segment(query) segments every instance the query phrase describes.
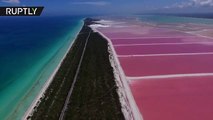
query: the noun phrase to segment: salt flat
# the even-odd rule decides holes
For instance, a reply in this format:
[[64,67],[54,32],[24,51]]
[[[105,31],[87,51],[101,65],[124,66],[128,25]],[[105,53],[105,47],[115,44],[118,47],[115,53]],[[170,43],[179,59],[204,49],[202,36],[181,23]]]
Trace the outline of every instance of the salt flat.
[[[131,92],[144,120],[198,120],[202,119],[209,120],[213,119],[212,111],[213,103],[213,96],[212,98],[213,91],[212,87],[213,83],[212,78],[213,80],[213,39],[211,34],[212,32],[213,26],[201,23],[157,23],[140,21],[128,20],[122,20],[112,19],[110,23],[115,22],[107,27],[101,27],[95,28],[100,32],[106,36],[110,41],[115,50],[115,55],[118,59],[121,67],[127,79],[122,79],[128,81]],[[115,23],[119,21],[119,26]]]

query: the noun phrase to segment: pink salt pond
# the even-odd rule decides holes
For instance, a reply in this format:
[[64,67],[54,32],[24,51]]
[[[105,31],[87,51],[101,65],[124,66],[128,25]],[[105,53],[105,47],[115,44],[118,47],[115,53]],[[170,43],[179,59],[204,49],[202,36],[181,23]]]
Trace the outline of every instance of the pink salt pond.
[[190,37],[192,36],[185,37],[181,36],[183,37],[178,36],[176,37],[171,37],[167,36],[169,37],[141,37],[125,38],[118,38],[120,39],[112,38],[111,40],[114,46],[115,45],[126,45],[143,44],[150,44],[167,43],[178,43],[176,44],[183,43],[197,43],[209,45],[213,45],[213,39],[207,38],[196,36]]
[[204,32],[200,35],[192,33],[185,33],[195,30],[201,30],[206,28],[210,29],[212,27],[199,24],[200,25],[190,24],[182,25],[181,29],[176,25],[167,24],[162,27],[139,23],[132,23],[135,25],[131,25],[127,22],[118,25],[126,27],[119,27],[115,25],[112,27],[97,29],[110,39],[114,47],[121,66],[127,78],[134,98],[144,120],[213,120],[213,46],[213,38],[209,35],[205,36]]
[[143,116],[144,120],[213,120],[213,113],[212,115],[213,107],[213,86],[212,88],[213,82],[213,77],[183,77],[179,78],[159,79],[153,79],[135,80],[130,83],[131,88],[133,95],[140,110]]
[[154,54],[163,54],[180,53],[198,53],[213,52],[213,45],[198,44],[194,43],[174,44],[166,43],[168,44],[148,44],[130,45],[121,45],[115,46],[116,53],[119,55],[137,55]]
[[145,44],[160,43],[181,43],[183,41],[182,38],[171,38],[173,37],[169,38],[139,38],[135,37],[137,38],[133,38],[127,39],[129,38],[125,39],[124,38],[122,39],[123,38],[119,39],[113,39],[111,40],[114,45],[127,44],[129,45],[134,44]]
[[130,77],[137,76],[149,76],[158,75],[177,74],[182,74],[201,73],[207,73],[212,72],[213,74],[213,52],[212,55],[184,55],[160,56],[136,57],[120,57],[119,60],[124,71],[127,76],[132,76]]

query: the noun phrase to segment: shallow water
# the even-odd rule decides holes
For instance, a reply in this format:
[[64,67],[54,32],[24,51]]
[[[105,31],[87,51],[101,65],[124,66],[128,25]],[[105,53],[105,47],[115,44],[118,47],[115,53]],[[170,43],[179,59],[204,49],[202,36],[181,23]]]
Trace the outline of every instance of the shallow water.
[[202,18],[188,17],[171,16],[168,15],[142,15],[137,17],[141,18],[139,19],[146,22],[161,23],[189,23],[204,24],[213,24],[213,19]]
[[77,34],[82,26],[82,17],[74,17],[29,17],[31,18],[23,17],[17,18],[12,17],[8,18],[1,18],[0,21],[0,67],[0,97],[1,95],[0,104],[0,119],[2,120],[7,118],[12,119],[20,119],[35,97],[45,82],[49,77],[57,66],[67,50],[69,46],[74,39]]

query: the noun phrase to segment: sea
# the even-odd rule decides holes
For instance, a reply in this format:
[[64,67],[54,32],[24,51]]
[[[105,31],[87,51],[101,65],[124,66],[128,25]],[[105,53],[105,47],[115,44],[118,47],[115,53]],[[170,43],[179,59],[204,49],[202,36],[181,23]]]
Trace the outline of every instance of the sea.
[[40,91],[45,82],[46,82],[62,59],[68,49],[70,45],[74,40],[83,25],[83,16],[41,16],[39,17],[1,17],[0,20],[0,120],[20,120],[37,95]]
[[200,13],[199,15],[198,13],[197,17],[196,14],[194,14],[190,16],[188,15],[187,17],[185,14],[181,14],[175,15],[177,14],[172,15],[160,14],[152,14],[154,15],[150,14],[151,15],[145,14],[147,15],[140,15],[136,17],[140,18],[138,19],[144,22],[157,23],[161,24],[165,23],[169,24],[167,23],[186,23],[203,24],[213,24],[213,19],[206,15],[206,18],[203,14],[203,18]]

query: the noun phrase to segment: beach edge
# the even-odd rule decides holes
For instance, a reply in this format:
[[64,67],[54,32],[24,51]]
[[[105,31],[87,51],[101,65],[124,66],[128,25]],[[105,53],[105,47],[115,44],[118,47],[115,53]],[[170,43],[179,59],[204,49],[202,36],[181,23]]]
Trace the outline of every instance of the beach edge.
[[60,68],[63,62],[66,57],[67,53],[68,54],[77,38],[77,37],[79,34],[84,24],[84,19],[86,18],[82,18],[80,21],[81,27],[79,27],[79,29],[76,35],[75,36],[75,37],[70,44],[68,48],[61,59],[59,63],[52,73],[46,81],[44,85],[43,85],[41,90],[40,91],[34,99],[24,114],[21,119],[23,120],[27,120],[28,116],[32,115],[34,111],[34,108],[38,106],[41,98],[42,98],[45,92],[48,88],[49,86],[52,82],[56,74]]

